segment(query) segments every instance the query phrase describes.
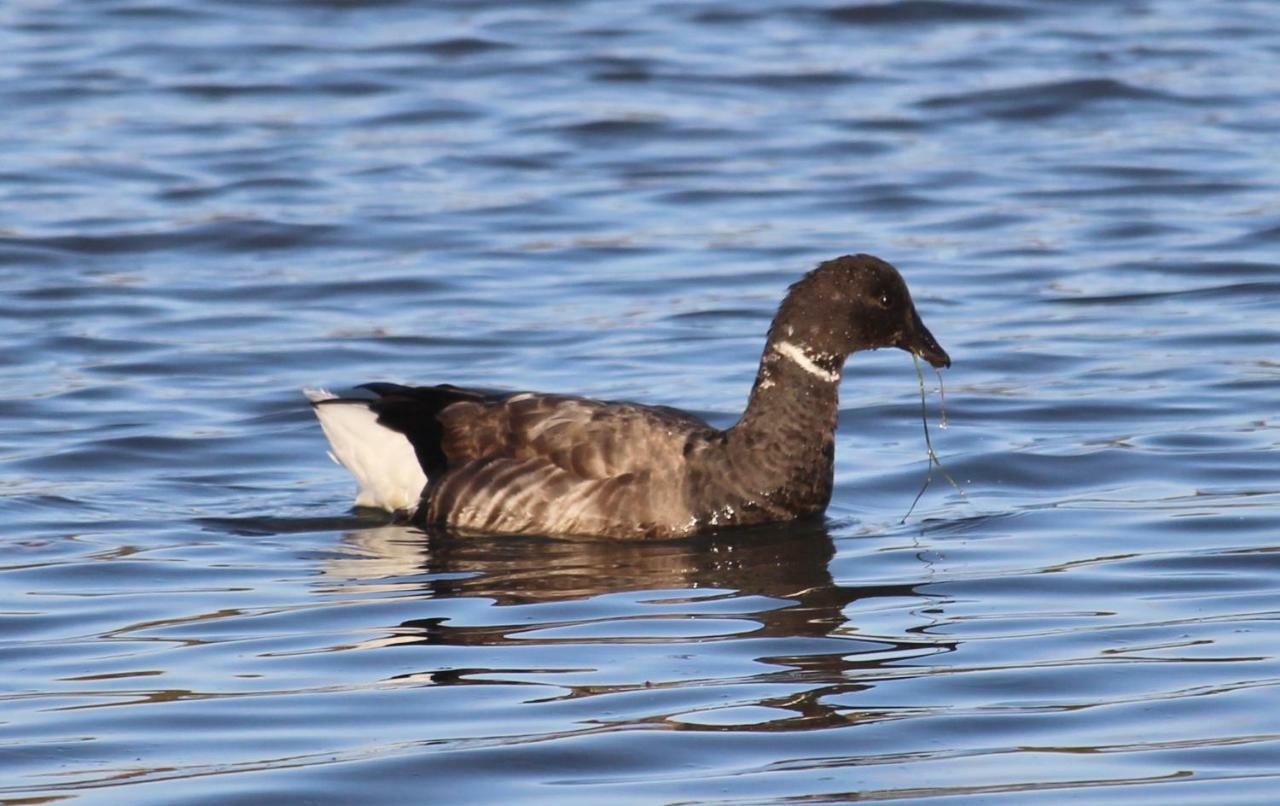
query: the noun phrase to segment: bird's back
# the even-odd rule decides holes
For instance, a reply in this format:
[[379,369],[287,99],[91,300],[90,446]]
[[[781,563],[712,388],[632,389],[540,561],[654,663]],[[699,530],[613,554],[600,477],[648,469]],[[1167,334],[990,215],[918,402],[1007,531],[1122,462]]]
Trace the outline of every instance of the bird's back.
[[689,532],[693,518],[686,483],[688,457],[721,433],[696,417],[674,409],[569,396],[531,393],[499,394],[448,387],[399,387],[380,385],[372,387],[381,397],[370,405],[381,423],[408,436],[428,475],[419,517],[428,522],[486,531],[600,535],[629,538],[675,536]]

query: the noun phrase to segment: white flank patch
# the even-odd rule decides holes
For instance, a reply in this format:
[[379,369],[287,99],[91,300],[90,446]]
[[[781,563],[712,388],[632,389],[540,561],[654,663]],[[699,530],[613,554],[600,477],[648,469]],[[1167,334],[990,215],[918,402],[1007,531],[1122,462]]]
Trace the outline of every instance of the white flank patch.
[[303,393],[313,403],[327,400],[336,399],[338,396],[324,389],[316,389],[304,388]]
[[[377,423],[377,416],[364,401],[353,400],[314,406],[314,410],[331,445],[330,457],[349,471],[356,479],[359,487],[355,505],[381,508],[390,511],[416,509],[427,480],[411,444],[406,436]],[[336,396],[324,390],[308,390],[303,392],[313,403],[334,400]]]
[[800,347],[788,341],[781,341],[774,345],[774,350],[780,355],[792,361],[805,371],[825,382],[834,383],[840,381],[840,374],[835,371],[829,371],[822,368]]

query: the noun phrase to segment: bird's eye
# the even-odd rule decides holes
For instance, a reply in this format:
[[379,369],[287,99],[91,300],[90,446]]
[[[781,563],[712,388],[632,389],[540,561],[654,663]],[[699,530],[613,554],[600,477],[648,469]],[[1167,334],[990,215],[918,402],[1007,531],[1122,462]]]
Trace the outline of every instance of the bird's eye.
[[889,308],[889,296],[886,294],[882,294],[879,298],[879,303],[881,307],[885,308]]

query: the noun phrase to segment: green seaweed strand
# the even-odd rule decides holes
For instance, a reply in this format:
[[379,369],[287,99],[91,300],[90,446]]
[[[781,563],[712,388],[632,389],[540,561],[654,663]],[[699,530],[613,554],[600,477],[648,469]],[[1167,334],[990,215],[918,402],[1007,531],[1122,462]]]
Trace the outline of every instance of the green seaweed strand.
[[899,523],[904,523],[913,511],[919,501],[933,480],[933,471],[934,465],[963,499],[968,500],[962,489],[942,465],[933,448],[927,421],[926,391],[919,357],[913,353],[912,355],[918,379],[921,397],[921,414],[929,463],[926,478],[920,490],[915,497],[910,507]]

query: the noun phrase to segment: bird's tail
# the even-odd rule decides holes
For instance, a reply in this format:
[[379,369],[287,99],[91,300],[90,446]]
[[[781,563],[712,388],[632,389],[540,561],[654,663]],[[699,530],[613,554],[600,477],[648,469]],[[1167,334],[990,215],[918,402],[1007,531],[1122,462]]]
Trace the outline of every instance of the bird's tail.
[[359,484],[355,505],[412,513],[418,506],[427,478],[413,446],[405,434],[379,423],[379,415],[370,408],[371,400],[356,398],[341,398],[325,390],[305,389],[304,393],[310,401],[331,446],[330,457],[349,471]]

